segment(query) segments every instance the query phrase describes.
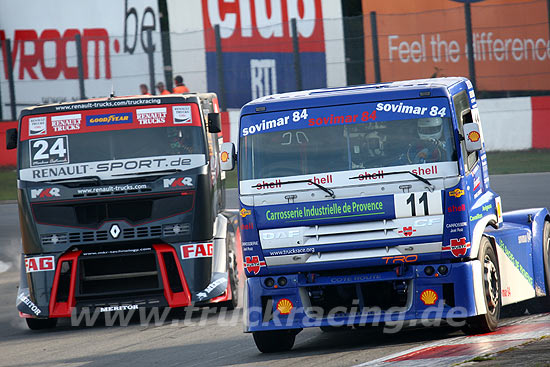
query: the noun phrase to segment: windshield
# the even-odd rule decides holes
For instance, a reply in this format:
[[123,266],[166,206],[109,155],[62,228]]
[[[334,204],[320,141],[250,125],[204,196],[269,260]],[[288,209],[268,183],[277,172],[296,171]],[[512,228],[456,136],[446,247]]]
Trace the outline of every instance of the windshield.
[[372,103],[287,111],[262,115],[245,116],[241,122],[240,169],[241,180],[247,180],[301,175],[428,163],[457,161],[447,100],[443,98],[435,98],[430,100],[394,101],[387,103]]
[[48,115],[24,117],[21,124],[21,142],[19,146],[19,158],[20,178],[24,180],[39,180],[72,178],[90,176],[97,176],[104,178],[111,176],[172,169],[187,169],[206,164],[206,153],[205,140],[197,105],[192,106],[169,106],[145,109],[141,108],[109,111],[91,110],[69,115]]

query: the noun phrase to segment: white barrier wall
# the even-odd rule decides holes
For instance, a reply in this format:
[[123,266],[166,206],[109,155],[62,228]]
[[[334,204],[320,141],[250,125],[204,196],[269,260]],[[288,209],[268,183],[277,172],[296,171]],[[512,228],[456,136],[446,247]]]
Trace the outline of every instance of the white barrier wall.
[[514,98],[482,99],[477,101],[484,133],[486,151],[519,150],[531,149],[532,145],[532,120],[531,97],[516,97]]

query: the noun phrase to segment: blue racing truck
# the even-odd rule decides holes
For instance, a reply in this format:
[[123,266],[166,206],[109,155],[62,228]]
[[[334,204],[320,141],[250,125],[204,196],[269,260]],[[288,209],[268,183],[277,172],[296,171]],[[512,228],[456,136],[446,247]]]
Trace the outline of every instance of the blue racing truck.
[[231,170],[238,159],[241,234],[244,266],[247,277],[245,289],[245,332],[252,332],[258,349],[265,353],[292,349],[296,334],[306,327],[354,326],[412,320],[461,320],[467,333],[490,332],[496,330],[502,306],[531,299],[530,309],[543,309],[550,305],[548,294],[550,281],[549,254],[550,217],[547,209],[529,209],[502,214],[501,198],[490,187],[486,154],[474,88],[468,79],[455,77],[407,81],[332,89],[311,90],[262,97],[247,104],[241,109],[238,157],[232,144],[226,142],[221,149],[222,169]]

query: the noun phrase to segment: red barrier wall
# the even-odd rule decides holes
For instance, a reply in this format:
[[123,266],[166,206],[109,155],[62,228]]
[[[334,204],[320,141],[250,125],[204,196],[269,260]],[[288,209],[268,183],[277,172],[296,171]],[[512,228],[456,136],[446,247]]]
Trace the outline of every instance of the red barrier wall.
[[231,140],[231,130],[230,126],[229,113],[227,112],[220,112],[221,116],[223,139],[224,142],[230,142]]
[[550,96],[541,96],[539,97],[531,97],[532,111],[532,129],[533,133],[532,140],[532,148],[550,148]]
[[10,150],[6,150],[6,130],[12,128],[17,128],[17,121],[5,121],[0,123],[0,167],[7,166],[16,167],[16,155],[17,149]]

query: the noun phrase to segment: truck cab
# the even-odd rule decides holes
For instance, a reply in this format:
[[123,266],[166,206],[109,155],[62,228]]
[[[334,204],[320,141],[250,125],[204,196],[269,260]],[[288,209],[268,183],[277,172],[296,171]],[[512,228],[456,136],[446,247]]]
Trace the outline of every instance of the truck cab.
[[244,265],[247,278],[245,331],[252,332],[259,351],[270,352],[291,349],[296,333],[306,327],[352,326],[410,320],[452,317],[466,319],[465,329],[472,333],[492,331],[496,328],[501,306],[546,294],[547,280],[542,259],[548,256],[548,211],[544,209],[513,213],[503,217],[500,196],[491,189],[479,111],[472,84],[466,78],[438,78],[351,87],[302,91],[264,97],[246,104],[241,110],[238,156],[229,142],[222,146],[222,166],[229,170],[238,160],[241,233]]
[[235,232],[233,222],[225,209],[225,175],[220,169],[219,148],[222,141],[220,116],[216,94],[211,93],[190,93],[186,95],[114,97],[35,107],[22,110],[18,129],[8,132],[8,148],[18,148],[18,202],[22,240],[21,278],[16,307],[31,329],[53,327],[59,317],[70,317],[74,311],[105,312],[157,307],[182,307],[194,304],[222,303],[232,307],[236,304]]

